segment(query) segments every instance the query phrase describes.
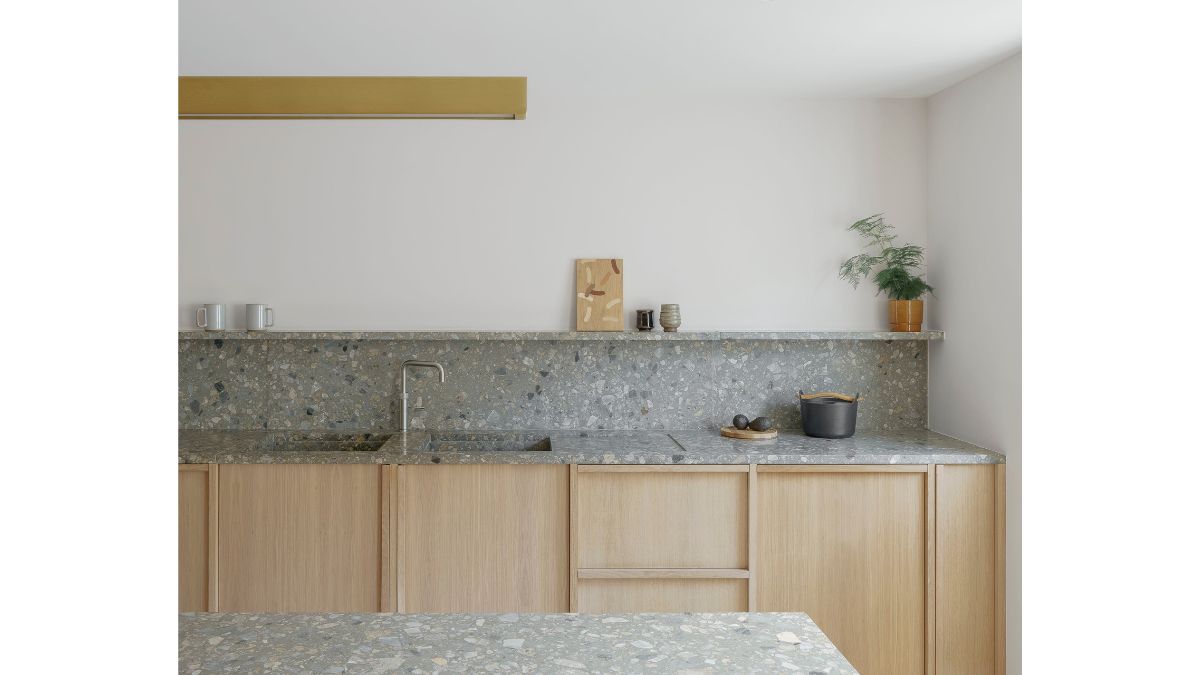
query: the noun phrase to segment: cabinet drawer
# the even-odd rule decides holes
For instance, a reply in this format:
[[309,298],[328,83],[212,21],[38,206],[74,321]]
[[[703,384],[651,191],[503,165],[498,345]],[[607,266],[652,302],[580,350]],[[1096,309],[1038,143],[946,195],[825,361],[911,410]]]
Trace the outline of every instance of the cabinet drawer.
[[660,469],[646,467],[636,471],[607,471],[598,467],[580,470],[577,481],[578,501],[578,568],[748,568],[747,543],[748,473],[723,467],[687,467],[688,471],[678,471],[676,467],[665,466]]
[[579,611],[583,613],[681,612],[748,612],[748,582],[744,579],[590,579],[579,581],[578,591]]

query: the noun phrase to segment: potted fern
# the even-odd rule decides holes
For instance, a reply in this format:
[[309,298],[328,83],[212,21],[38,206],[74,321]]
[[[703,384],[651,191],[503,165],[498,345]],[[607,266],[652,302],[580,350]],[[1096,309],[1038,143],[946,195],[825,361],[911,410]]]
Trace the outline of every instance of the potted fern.
[[859,234],[866,239],[868,252],[854,256],[843,262],[838,275],[855,287],[875,269],[880,268],[873,276],[873,280],[881,293],[885,293],[889,299],[889,321],[892,331],[903,332],[919,332],[923,321],[923,305],[922,296],[935,290],[916,274],[924,261],[924,247],[913,245],[893,246],[895,238],[892,226],[886,223],[882,214],[875,214],[851,224],[848,229]]

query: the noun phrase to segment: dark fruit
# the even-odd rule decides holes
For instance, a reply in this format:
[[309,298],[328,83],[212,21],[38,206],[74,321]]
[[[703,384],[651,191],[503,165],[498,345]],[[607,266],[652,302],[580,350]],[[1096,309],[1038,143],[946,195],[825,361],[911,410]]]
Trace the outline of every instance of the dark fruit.
[[748,426],[751,430],[758,431],[768,431],[772,425],[772,421],[766,417],[759,417],[750,422]]
[[750,426],[750,420],[745,414],[737,414],[733,419],[732,424],[736,429],[743,430]]

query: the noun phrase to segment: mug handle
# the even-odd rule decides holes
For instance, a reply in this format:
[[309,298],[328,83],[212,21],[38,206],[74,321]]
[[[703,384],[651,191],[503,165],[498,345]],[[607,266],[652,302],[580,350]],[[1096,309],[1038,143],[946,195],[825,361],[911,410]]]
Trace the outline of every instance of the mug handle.
[[269,327],[273,327],[274,323],[273,314],[273,309],[269,307],[265,308],[266,317],[266,321],[265,326]]
[[[208,324],[207,315],[207,308],[202,306],[196,309],[196,323],[197,327],[206,328]],[[202,313],[204,318],[202,320],[201,318]]]

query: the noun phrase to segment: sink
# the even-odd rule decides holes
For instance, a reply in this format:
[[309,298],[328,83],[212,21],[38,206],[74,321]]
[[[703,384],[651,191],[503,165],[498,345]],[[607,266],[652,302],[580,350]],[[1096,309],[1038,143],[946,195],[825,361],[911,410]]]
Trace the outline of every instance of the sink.
[[543,433],[517,432],[438,432],[431,432],[431,451],[442,452],[539,451],[550,451],[552,447],[550,438]]
[[390,437],[390,434],[367,432],[341,432],[298,431],[294,432],[271,432],[260,444],[261,449],[272,451],[298,451],[365,452],[378,451]]

